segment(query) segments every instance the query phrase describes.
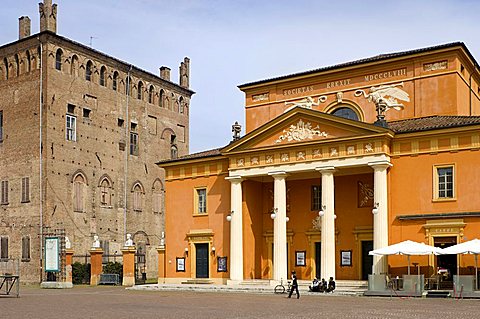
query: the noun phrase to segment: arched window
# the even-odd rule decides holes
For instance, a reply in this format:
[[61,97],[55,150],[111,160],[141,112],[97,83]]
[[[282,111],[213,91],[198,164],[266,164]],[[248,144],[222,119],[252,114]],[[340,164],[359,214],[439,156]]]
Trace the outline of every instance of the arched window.
[[125,82],[125,93],[126,95],[130,95],[131,93],[131,79],[128,75]]
[[20,66],[18,53],[17,55],[16,53],[14,57],[15,61],[15,68],[16,76],[18,77],[20,74]]
[[88,61],[86,65],[85,74],[85,78],[87,81],[91,81],[92,79],[92,75],[93,63],[90,61]]
[[112,188],[111,183],[107,177],[105,177],[101,180],[100,185],[100,202],[101,206],[103,206],[110,207],[111,205],[112,192]]
[[165,107],[165,92],[162,88],[160,91],[159,98],[159,106],[161,107]]
[[177,110],[175,110],[176,102],[175,96],[172,92],[170,99],[170,107],[169,105],[170,110],[175,111]]
[[78,76],[78,65],[79,61],[77,56],[75,55],[73,55],[71,61],[71,74],[75,76]]
[[138,86],[137,95],[137,99],[142,100],[143,100],[143,82],[141,81],[140,80],[138,84],[137,88]]
[[348,107],[341,107],[336,109],[335,109],[331,114],[336,116],[349,119],[358,121],[359,119],[358,115],[357,114],[355,111]]
[[29,51],[27,49],[26,53],[27,65],[26,72],[30,72],[31,70],[31,56]]
[[84,212],[85,210],[84,203],[86,179],[85,178],[81,173],[79,173],[74,177],[73,182],[73,210],[76,212]]
[[154,88],[152,84],[149,88],[148,98],[148,102],[152,104],[154,103]]
[[171,159],[175,159],[178,158],[178,149],[176,145],[171,145]]
[[9,76],[9,68],[7,58],[4,58],[4,70],[5,80],[8,80]]
[[180,97],[178,102],[179,106],[179,113],[182,114],[184,113],[184,102],[183,97]]
[[58,49],[56,52],[55,62],[55,66],[56,70],[62,70],[62,59],[63,53],[61,49]]
[[162,211],[162,202],[163,190],[163,186],[160,180],[158,179],[154,182],[152,190],[153,193],[152,196],[152,209],[154,213],[161,213]]
[[113,74],[112,83],[112,89],[115,91],[117,91],[118,87],[118,75],[119,75],[117,71],[116,70]]
[[140,183],[136,182],[132,190],[133,194],[133,210],[136,211],[142,211],[143,207],[142,206],[142,199],[143,189]]
[[99,83],[100,85],[105,87],[106,85],[106,67],[104,66],[102,66],[100,70],[100,83]]

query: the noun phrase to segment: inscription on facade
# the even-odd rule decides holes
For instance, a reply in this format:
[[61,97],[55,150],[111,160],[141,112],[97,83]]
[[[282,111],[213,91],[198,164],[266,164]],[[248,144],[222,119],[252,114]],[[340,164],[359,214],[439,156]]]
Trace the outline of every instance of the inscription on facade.
[[387,79],[393,77],[401,76],[405,76],[406,74],[406,68],[396,70],[383,72],[366,75],[364,76],[364,80],[368,82],[368,81],[372,81],[382,79]]
[[283,90],[283,95],[291,95],[304,93],[309,92],[314,90],[314,87],[312,86],[305,86],[301,87]]

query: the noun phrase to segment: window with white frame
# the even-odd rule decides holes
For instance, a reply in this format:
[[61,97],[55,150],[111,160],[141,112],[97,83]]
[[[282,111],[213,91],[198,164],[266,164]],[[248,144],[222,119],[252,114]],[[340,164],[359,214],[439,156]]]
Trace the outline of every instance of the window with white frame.
[[207,195],[206,188],[197,188],[195,193],[196,201],[196,214],[206,214],[207,212]]
[[440,166],[435,166],[434,170],[435,174],[435,196],[434,194],[435,199],[453,199],[455,196],[455,187],[454,165],[442,165]]
[[130,132],[130,154],[133,155],[138,155],[139,153],[138,138],[138,134],[134,132]]
[[311,188],[311,210],[314,211],[320,211],[321,209],[321,186],[319,185],[312,185]]
[[76,141],[76,117],[71,115],[66,114],[66,139],[70,141]]

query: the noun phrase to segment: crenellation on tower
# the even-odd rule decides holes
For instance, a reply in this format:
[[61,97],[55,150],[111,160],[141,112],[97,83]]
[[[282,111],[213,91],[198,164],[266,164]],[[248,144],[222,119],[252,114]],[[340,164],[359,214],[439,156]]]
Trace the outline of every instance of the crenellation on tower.
[[19,18],[19,40],[27,37],[31,35],[31,21],[29,17],[27,16],[23,16]]

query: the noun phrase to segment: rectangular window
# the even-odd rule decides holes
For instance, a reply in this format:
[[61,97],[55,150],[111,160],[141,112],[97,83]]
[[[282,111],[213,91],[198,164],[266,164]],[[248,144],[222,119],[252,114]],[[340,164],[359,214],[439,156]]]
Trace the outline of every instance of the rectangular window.
[[198,188],[200,189],[196,189],[196,213],[199,214],[206,214],[207,212],[207,197],[206,188]]
[[317,185],[312,185],[311,188],[311,210],[314,211],[320,211],[321,209],[321,186]]
[[90,119],[91,110],[86,108],[83,108],[83,117],[86,119]]
[[440,199],[454,198],[454,185],[453,166],[446,166],[442,167],[436,167],[437,177],[437,198]]
[[22,237],[22,261],[30,261],[30,238],[29,236],[26,236]]
[[0,142],[4,141],[3,140],[3,111],[0,111]]
[[8,259],[8,237],[0,237],[0,260],[4,260]]
[[66,115],[66,139],[72,141],[76,141],[76,116]]
[[161,193],[158,193],[154,192],[153,195],[153,212],[156,213],[160,213],[161,211]]
[[1,180],[0,187],[0,194],[1,192],[0,200],[0,204],[4,204],[4,205],[8,204],[8,181],[6,180],[2,181]]
[[138,134],[133,132],[130,132],[130,154],[133,155],[138,155],[139,151],[138,142]]
[[30,192],[29,181],[29,177],[25,177],[23,178],[22,179],[22,203],[30,202],[30,195],[29,190]]

